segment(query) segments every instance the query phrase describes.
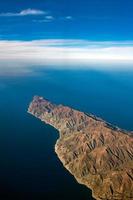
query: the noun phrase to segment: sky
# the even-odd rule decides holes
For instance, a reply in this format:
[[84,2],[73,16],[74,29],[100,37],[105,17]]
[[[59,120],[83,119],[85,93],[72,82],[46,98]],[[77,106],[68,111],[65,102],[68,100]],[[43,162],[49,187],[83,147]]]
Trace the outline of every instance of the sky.
[[[101,40],[132,40],[133,34],[133,11],[133,0],[22,0],[0,0],[0,37],[3,39],[17,39],[28,40],[35,39],[54,38],[59,39],[63,38],[76,39]],[[36,13],[32,13],[32,9],[36,11]]]
[[[81,65],[84,63],[87,65],[93,62],[102,63],[133,63],[133,11],[133,0],[22,0],[0,0],[0,64],[5,68],[8,60],[12,65],[23,65],[32,64],[31,61],[34,55],[34,63],[42,65],[50,63],[51,64],[55,63],[58,59],[57,65],[61,60],[60,64],[67,60],[68,62],[77,63],[82,60]],[[52,62],[48,61],[52,59]],[[39,63],[40,58],[41,62]]]

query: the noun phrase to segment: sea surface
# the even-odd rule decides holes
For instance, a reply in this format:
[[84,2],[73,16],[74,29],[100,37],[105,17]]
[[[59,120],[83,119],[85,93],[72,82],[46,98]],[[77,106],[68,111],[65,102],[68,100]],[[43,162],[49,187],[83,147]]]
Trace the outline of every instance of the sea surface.
[[50,126],[43,123],[27,113],[28,106],[34,95],[39,95],[44,97],[55,103],[67,105],[82,111],[94,114],[124,129],[133,130],[133,71],[107,71],[85,70],[44,70],[38,69],[28,74],[4,75],[0,75],[0,199],[4,199],[33,200],[49,200],[53,199],[62,200],[92,200],[91,191],[84,186],[77,183],[71,174],[64,168],[54,152],[54,145],[58,137],[58,132]]

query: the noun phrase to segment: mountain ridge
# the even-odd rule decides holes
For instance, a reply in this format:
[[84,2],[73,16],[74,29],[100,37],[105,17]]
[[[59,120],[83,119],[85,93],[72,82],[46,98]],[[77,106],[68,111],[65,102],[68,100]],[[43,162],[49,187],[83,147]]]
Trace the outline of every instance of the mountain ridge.
[[75,110],[66,106],[53,104],[47,100],[42,97],[35,96],[28,109],[29,113],[40,119],[44,122],[51,125],[59,131],[59,138],[56,143],[55,147],[55,151],[66,169],[74,176],[79,183],[83,184],[92,189],[93,197],[98,200],[102,199],[105,200],[109,199],[110,200],[129,200],[133,199],[133,135],[128,131],[119,128],[93,115],[84,113],[80,111]]

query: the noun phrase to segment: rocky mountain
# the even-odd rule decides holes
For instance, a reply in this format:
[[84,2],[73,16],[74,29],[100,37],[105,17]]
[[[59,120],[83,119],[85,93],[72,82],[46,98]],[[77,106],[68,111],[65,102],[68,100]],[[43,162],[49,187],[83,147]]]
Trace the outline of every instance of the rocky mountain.
[[85,185],[92,190],[93,197],[98,200],[129,200],[133,199],[133,136],[131,132],[125,131],[106,122],[101,119],[89,114],[84,113],[62,105],[56,105],[46,100],[41,97],[35,96],[29,107],[28,112],[36,117],[40,119],[44,122],[51,125],[59,131],[59,138],[55,146],[55,151],[66,169],[73,175],[79,183]]

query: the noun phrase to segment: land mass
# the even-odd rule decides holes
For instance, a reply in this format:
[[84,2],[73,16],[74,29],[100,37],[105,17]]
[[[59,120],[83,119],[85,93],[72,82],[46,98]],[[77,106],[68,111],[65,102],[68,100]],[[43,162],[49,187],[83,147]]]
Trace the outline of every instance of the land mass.
[[133,199],[133,135],[131,132],[123,130],[106,122],[103,120],[94,116],[95,115],[88,114],[78,111],[66,106],[53,104],[47,100],[41,97],[35,96],[29,107],[28,112],[41,120],[46,123],[51,125],[59,131],[59,138],[56,143],[55,147],[55,151],[66,169],[73,175],[80,184],[83,184],[92,190],[92,194],[95,199],[100,200],[129,200]]

